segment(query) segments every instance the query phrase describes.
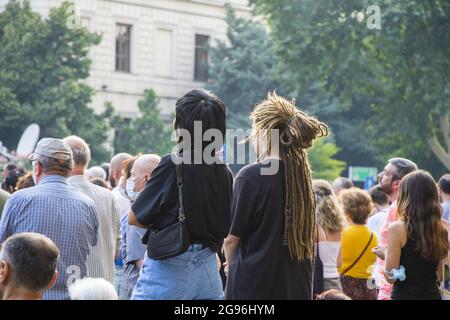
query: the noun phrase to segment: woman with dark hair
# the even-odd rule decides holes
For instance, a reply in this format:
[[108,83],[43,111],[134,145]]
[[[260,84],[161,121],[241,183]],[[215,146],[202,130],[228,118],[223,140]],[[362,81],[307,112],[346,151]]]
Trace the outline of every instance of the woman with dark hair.
[[[179,221],[180,215],[179,211],[183,206],[186,225],[189,237],[189,245],[186,250],[176,256],[165,259],[152,258],[148,249],[131,299],[139,300],[146,299],[198,300],[223,299],[223,288],[217,265],[217,253],[219,253],[230,226],[230,210],[233,177],[227,166],[217,158],[211,164],[207,158],[219,152],[221,145],[211,149],[202,139],[207,130],[212,130],[221,134],[217,142],[225,138],[225,104],[215,96],[202,90],[191,90],[176,102],[175,133],[178,138],[178,157],[168,155],[162,158],[145,187],[133,204],[128,220],[130,224],[155,230],[165,230]],[[173,160],[182,159],[180,177],[182,181],[181,192],[177,181],[177,168]]]
[[[401,181],[398,200],[398,214],[401,219],[388,226],[388,242],[385,267],[385,277],[388,282],[393,283],[392,300],[441,300],[438,282],[443,280],[443,259],[447,256],[449,247],[447,232],[441,221],[441,210],[438,191],[435,181],[429,173],[420,170],[408,174]],[[400,269],[404,268],[404,279],[398,279],[395,275],[394,269]]]
[[241,169],[235,181],[232,206],[232,226],[224,245],[228,271],[226,291],[226,299],[298,299],[311,300],[312,296],[315,220],[315,200],[312,184],[310,167],[305,149],[311,147],[313,140],[327,134],[327,128],[325,124],[297,109],[294,101],[288,101],[274,93],[268,95],[267,99],[255,107],[251,115],[253,133],[251,137],[258,157],[261,161]]
[[5,190],[11,194],[18,190],[16,188],[17,183],[20,177],[22,177],[25,173],[25,171],[21,168],[17,168],[10,171],[8,176],[5,179],[3,183],[4,190]]

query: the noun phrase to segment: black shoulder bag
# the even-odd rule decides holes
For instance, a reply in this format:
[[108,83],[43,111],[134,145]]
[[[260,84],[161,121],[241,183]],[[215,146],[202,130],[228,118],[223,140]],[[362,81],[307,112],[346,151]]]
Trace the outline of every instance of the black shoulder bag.
[[147,253],[149,258],[156,260],[162,260],[177,256],[187,251],[190,244],[189,235],[185,219],[185,216],[183,204],[183,195],[182,190],[183,186],[182,179],[182,164],[176,164],[177,185],[179,196],[179,210],[178,221],[174,224],[162,229],[158,229],[151,227],[149,230],[148,236]]

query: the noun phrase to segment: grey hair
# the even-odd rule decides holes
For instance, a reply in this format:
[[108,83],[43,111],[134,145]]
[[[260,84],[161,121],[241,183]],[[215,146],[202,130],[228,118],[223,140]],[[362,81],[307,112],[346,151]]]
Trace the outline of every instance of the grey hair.
[[81,166],[86,167],[90,161],[91,159],[91,152],[89,146],[86,142],[85,140],[80,137],[72,135],[73,136],[66,137],[64,140],[70,147],[72,151],[74,164],[76,166]]
[[85,278],[78,280],[68,287],[70,299],[72,300],[118,300],[118,296],[114,286],[103,278]]
[[93,166],[86,171],[86,176],[89,178],[99,178],[102,180],[106,180],[107,176],[107,175],[104,169],[98,166]]
[[11,269],[11,278],[12,282],[16,287],[20,287],[35,291],[41,291],[47,289],[56,271],[57,265],[59,258],[59,250],[52,240],[40,234],[32,233],[19,233],[8,238],[2,245],[0,256],[0,261],[6,261],[9,265]]
[[333,183],[333,187],[341,189],[350,189],[352,186],[353,188],[353,181],[348,178],[343,177],[339,177],[335,179]]
[[47,174],[55,174],[67,177],[69,176],[72,170],[73,166],[73,161],[72,159],[66,160],[61,160],[55,159],[40,155],[37,155],[37,159],[36,159],[41,165],[44,173]]
[[388,160],[388,164],[389,162],[395,168],[395,172],[392,179],[395,180],[400,180],[409,173],[419,170],[416,164],[412,161],[408,159],[397,157],[398,158],[393,158]]

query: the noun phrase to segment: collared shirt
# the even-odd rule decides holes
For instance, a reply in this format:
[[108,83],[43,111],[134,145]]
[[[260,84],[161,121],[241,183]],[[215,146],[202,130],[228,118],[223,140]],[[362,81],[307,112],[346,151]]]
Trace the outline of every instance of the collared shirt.
[[143,260],[147,249],[147,245],[144,245],[141,240],[147,230],[147,229],[134,226],[128,224],[128,220],[129,210],[121,219],[121,229],[122,241],[120,249],[120,256],[124,264],[128,264],[137,260]]
[[53,175],[42,178],[37,186],[15,192],[10,198],[5,207],[0,223],[0,242],[4,242],[11,235],[24,232],[33,232],[42,234],[50,238],[60,250],[60,257],[57,268],[58,278],[55,286],[44,294],[44,299],[69,299],[68,286],[78,279],[85,277],[87,273],[87,258],[91,246],[95,246],[97,242],[97,236],[99,223],[97,209],[93,201],[81,193],[71,190],[63,176]]
[[95,278],[103,278],[114,285],[115,281],[115,277],[114,258],[120,246],[121,237],[120,236],[120,209],[114,197],[110,191],[104,188],[95,185],[91,183],[82,175],[69,177],[67,181],[70,187],[81,192],[93,200],[97,207],[99,220],[99,235],[97,245],[92,247],[87,261],[88,269],[88,276]]
[[127,222],[126,229],[126,255],[124,261],[127,264],[139,260],[143,260],[147,249],[147,245],[144,245],[141,240],[145,233],[146,233],[147,229],[135,226],[129,225]]

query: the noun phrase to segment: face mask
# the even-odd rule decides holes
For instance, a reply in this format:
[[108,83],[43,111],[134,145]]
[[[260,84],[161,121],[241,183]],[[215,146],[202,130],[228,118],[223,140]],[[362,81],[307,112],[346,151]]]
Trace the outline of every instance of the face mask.
[[127,180],[126,185],[126,193],[129,199],[133,202],[136,200],[140,192],[136,192],[134,191],[135,185],[135,181],[131,178]]

